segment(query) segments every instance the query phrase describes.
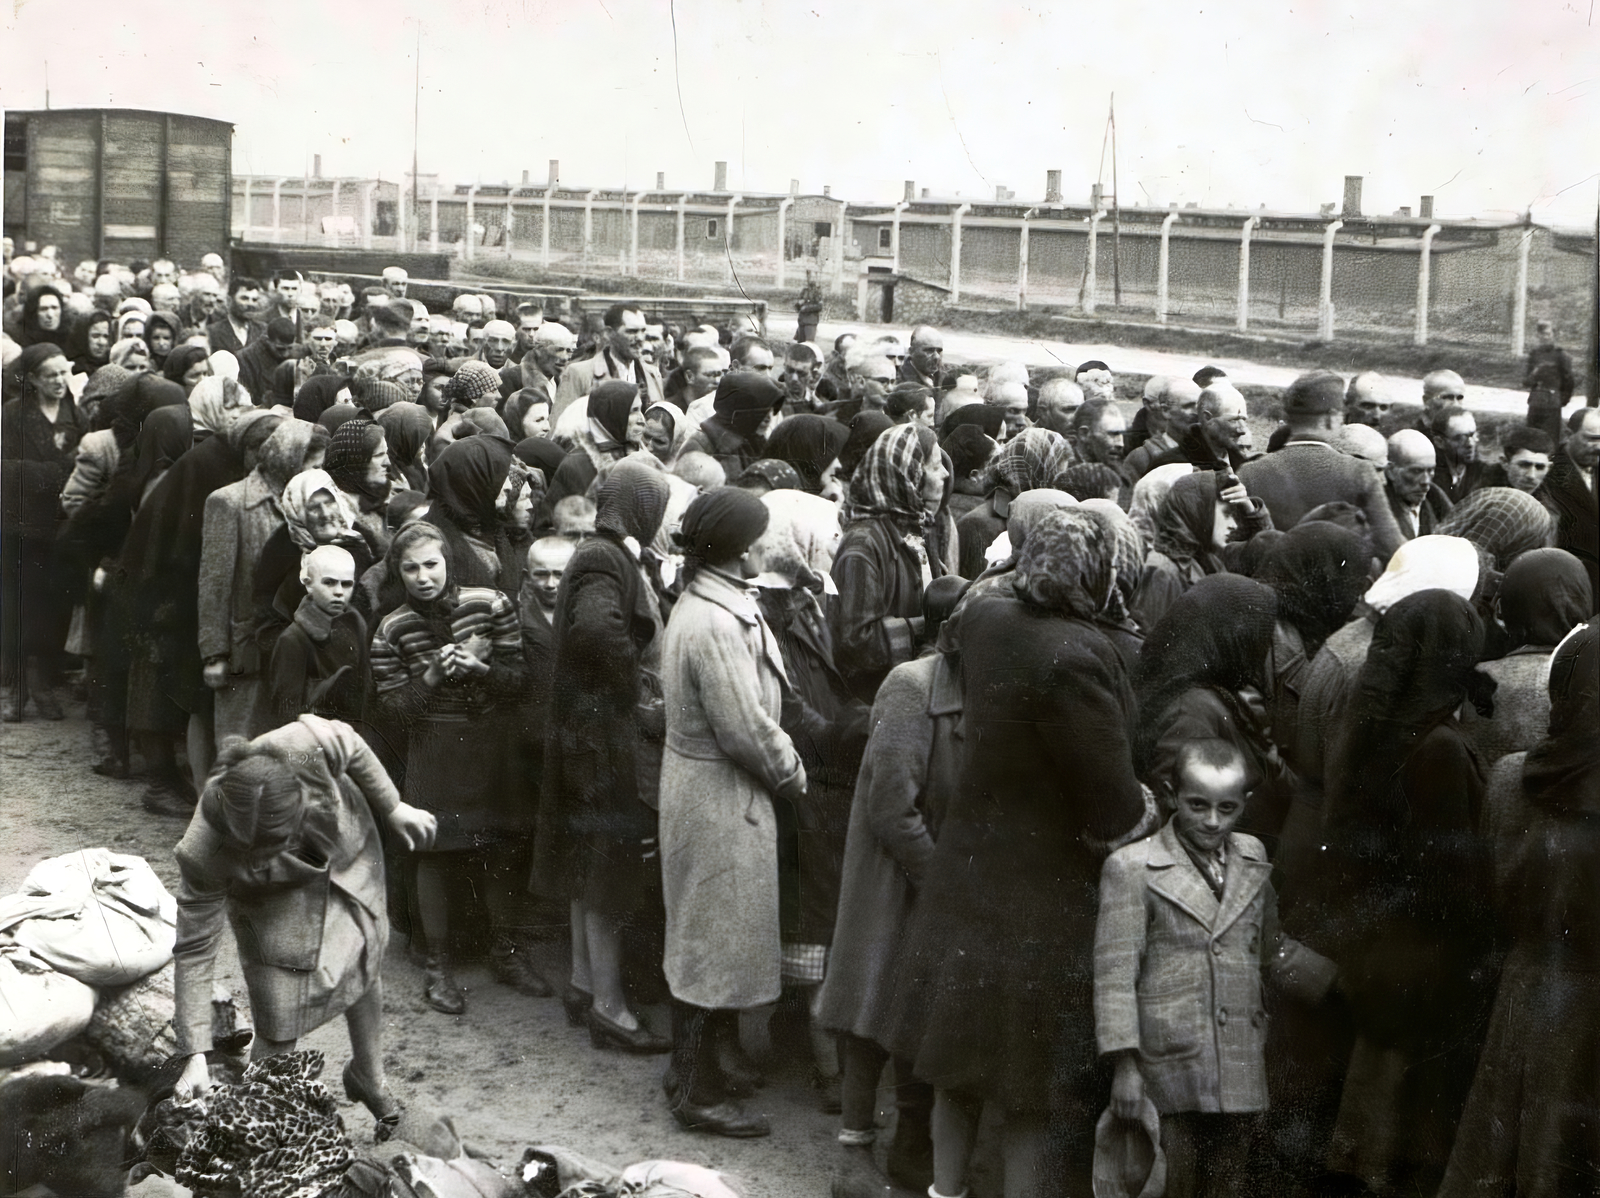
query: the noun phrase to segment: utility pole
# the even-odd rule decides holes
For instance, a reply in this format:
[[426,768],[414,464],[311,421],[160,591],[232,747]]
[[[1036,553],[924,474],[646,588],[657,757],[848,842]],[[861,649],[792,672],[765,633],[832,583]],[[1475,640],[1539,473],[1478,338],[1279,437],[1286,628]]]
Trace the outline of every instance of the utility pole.
[[418,147],[420,111],[420,20],[417,26],[414,99],[412,193],[411,197],[413,242],[414,250],[419,239],[420,224]]
[[1117,158],[1114,107],[1114,94],[1112,92],[1108,117],[1110,132],[1113,182],[1112,199],[1114,306],[1120,311],[1121,298],[1120,277],[1120,237],[1119,192],[1117,182]]

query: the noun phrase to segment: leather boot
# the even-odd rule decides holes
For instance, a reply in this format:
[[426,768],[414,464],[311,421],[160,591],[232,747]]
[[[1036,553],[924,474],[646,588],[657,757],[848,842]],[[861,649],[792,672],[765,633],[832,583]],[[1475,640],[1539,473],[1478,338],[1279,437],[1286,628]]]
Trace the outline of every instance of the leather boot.
[[456,982],[448,960],[442,955],[434,955],[424,961],[425,980],[424,1001],[432,1008],[448,1015],[462,1015],[466,1009],[465,995]]
[[737,1100],[727,1095],[717,1064],[716,1017],[722,1014],[675,1001],[673,1058],[662,1084],[668,1093],[669,1108],[677,1122],[686,1129],[733,1138],[753,1138],[770,1135],[770,1124],[765,1117],[748,1112]]

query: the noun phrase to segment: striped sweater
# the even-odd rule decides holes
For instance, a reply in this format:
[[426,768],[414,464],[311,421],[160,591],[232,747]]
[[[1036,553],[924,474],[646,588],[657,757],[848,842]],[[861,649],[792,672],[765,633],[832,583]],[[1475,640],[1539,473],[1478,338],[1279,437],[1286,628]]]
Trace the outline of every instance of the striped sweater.
[[[403,605],[381,620],[375,631],[369,656],[378,705],[385,715],[408,724],[420,719],[466,721],[487,713],[499,705],[521,699],[527,676],[521,648],[521,634],[516,609],[502,593],[488,587],[459,587],[440,606],[437,617],[417,612],[410,604]],[[430,687],[423,676],[445,642],[446,627],[451,641],[461,645],[480,635],[492,643],[489,673],[445,680],[439,687]]]

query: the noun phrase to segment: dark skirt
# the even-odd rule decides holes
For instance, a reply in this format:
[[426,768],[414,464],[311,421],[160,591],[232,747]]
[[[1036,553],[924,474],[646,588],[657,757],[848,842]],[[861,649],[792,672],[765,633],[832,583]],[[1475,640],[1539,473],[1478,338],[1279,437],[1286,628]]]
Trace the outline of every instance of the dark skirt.
[[[127,683],[126,723],[131,732],[155,734],[181,734],[186,731],[191,712],[175,700],[171,692],[172,666],[164,658],[164,641],[159,637],[135,634],[130,637]],[[210,709],[210,691],[204,691],[204,702],[194,714],[207,714]]]
[[56,662],[63,650],[71,618],[71,605],[61,601],[56,585],[54,540],[9,533],[0,539],[0,636],[0,655],[7,684],[14,685],[20,677],[23,664],[30,656]]
[[406,761],[405,790],[407,802],[435,815],[439,823],[433,851],[446,852],[492,848],[504,838],[530,835],[535,815],[521,788],[511,785],[506,770],[509,743],[505,718],[499,713],[492,712],[463,721],[423,719],[411,727]]

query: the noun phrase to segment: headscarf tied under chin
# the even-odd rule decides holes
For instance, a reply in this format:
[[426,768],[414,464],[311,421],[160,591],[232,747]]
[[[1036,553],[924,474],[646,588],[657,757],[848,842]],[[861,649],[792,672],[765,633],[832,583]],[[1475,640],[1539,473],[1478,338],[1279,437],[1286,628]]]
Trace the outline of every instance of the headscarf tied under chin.
[[[304,553],[316,548],[319,543],[338,544],[359,536],[354,525],[356,515],[330,475],[324,469],[299,472],[288,481],[280,498],[280,507],[285,520],[286,530],[291,542]],[[310,503],[316,494],[322,491],[328,492],[336,504],[341,527],[329,542],[318,542],[309,527],[308,519]]]
[[770,518],[767,508],[760,499],[748,491],[736,487],[724,486],[705,493],[695,499],[686,511],[677,539],[684,553],[688,575],[703,567],[724,564],[744,554],[766,530]]
[[1224,566],[1211,545],[1219,493],[1216,476],[1212,471],[1198,471],[1177,479],[1156,512],[1152,549],[1162,553],[1193,578],[1223,572]]
[[1002,485],[1013,495],[1032,489],[1056,487],[1073,460],[1070,444],[1059,433],[1041,428],[1030,428],[1005,443],[993,468]]
[[603,451],[626,452],[626,436],[629,417],[639,395],[638,386],[618,380],[609,380],[596,387],[588,397],[588,414],[598,447]]
[[837,506],[820,496],[793,489],[773,490],[760,497],[769,514],[769,524],[762,536],[764,572],[753,581],[754,585],[776,588],[801,588],[824,593],[837,594],[830,572],[841,534]]
[[1109,527],[1093,516],[1076,508],[1060,508],[1046,512],[1031,528],[1017,556],[1012,585],[1017,597],[1043,610],[1083,620],[1094,620],[1106,606],[1116,588],[1112,564],[1113,539]]
[[429,467],[429,496],[462,531],[486,537],[492,536],[497,524],[496,505],[513,457],[512,448],[507,441],[487,436],[474,436],[452,442]]
[[1523,791],[1530,803],[1558,814],[1581,812],[1593,817],[1600,814],[1600,739],[1594,732],[1600,725],[1600,630],[1593,621],[1568,636],[1552,654],[1548,690],[1552,704],[1548,736],[1526,754],[1522,776]]
[[1437,534],[1464,538],[1493,557],[1495,570],[1504,571],[1518,555],[1529,550],[1549,546],[1554,542],[1555,520],[1544,506],[1531,495],[1508,487],[1489,487],[1472,492],[1434,529]]
[[1560,549],[1547,548],[1531,550],[1518,556],[1507,568],[1498,593],[1499,613],[1509,635],[1511,647],[1553,648],[1587,619],[1592,609],[1591,584],[1583,564],[1571,553]]
[[1115,583],[1107,603],[1098,616],[1100,620],[1132,630],[1130,604],[1140,582],[1146,554],[1143,539],[1131,520],[1114,501],[1096,498],[1085,501],[1080,506],[1081,511],[1102,522],[1112,538],[1112,572]]
[[1474,545],[1459,537],[1428,534],[1402,543],[1391,557],[1383,573],[1364,594],[1364,602],[1381,614],[1406,597],[1428,589],[1444,589],[1464,599],[1471,599],[1477,590],[1480,572],[1480,561]]
[[596,530],[607,532],[620,541],[631,539],[640,547],[651,545],[664,518],[670,494],[670,486],[663,470],[642,460],[628,458],[611,466],[596,488]]
[[904,536],[921,536],[928,517],[922,494],[923,473],[931,457],[938,449],[933,431],[919,424],[893,426],[873,441],[851,477],[844,517],[845,525],[871,518],[884,518],[892,522]]
[[373,457],[386,440],[383,428],[364,414],[340,425],[332,434],[325,458],[325,470],[345,493],[362,496],[364,504],[379,504],[386,500],[390,490],[387,478],[375,483],[367,479],[367,471]]
[[235,381],[217,376],[207,376],[199,381],[188,396],[188,402],[196,433],[203,431],[214,434],[225,431],[229,421],[229,413],[238,408],[250,406],[250,395]]
[[713,403],[714,416],[741,437],[749,438],[755,435],[763,421],[781,405],[785,397],[783,389],[772,379],[749,371],[740,370],[725,374],[718,385]]
[[800,476],[803,491],[813,494],[820,493],[822,475],[835,460],[839,459],[850,434],[849,430],[837,420],[811,413],[801,413],[789,417],[780,423],[767,439],[766,456],[788,463]]

